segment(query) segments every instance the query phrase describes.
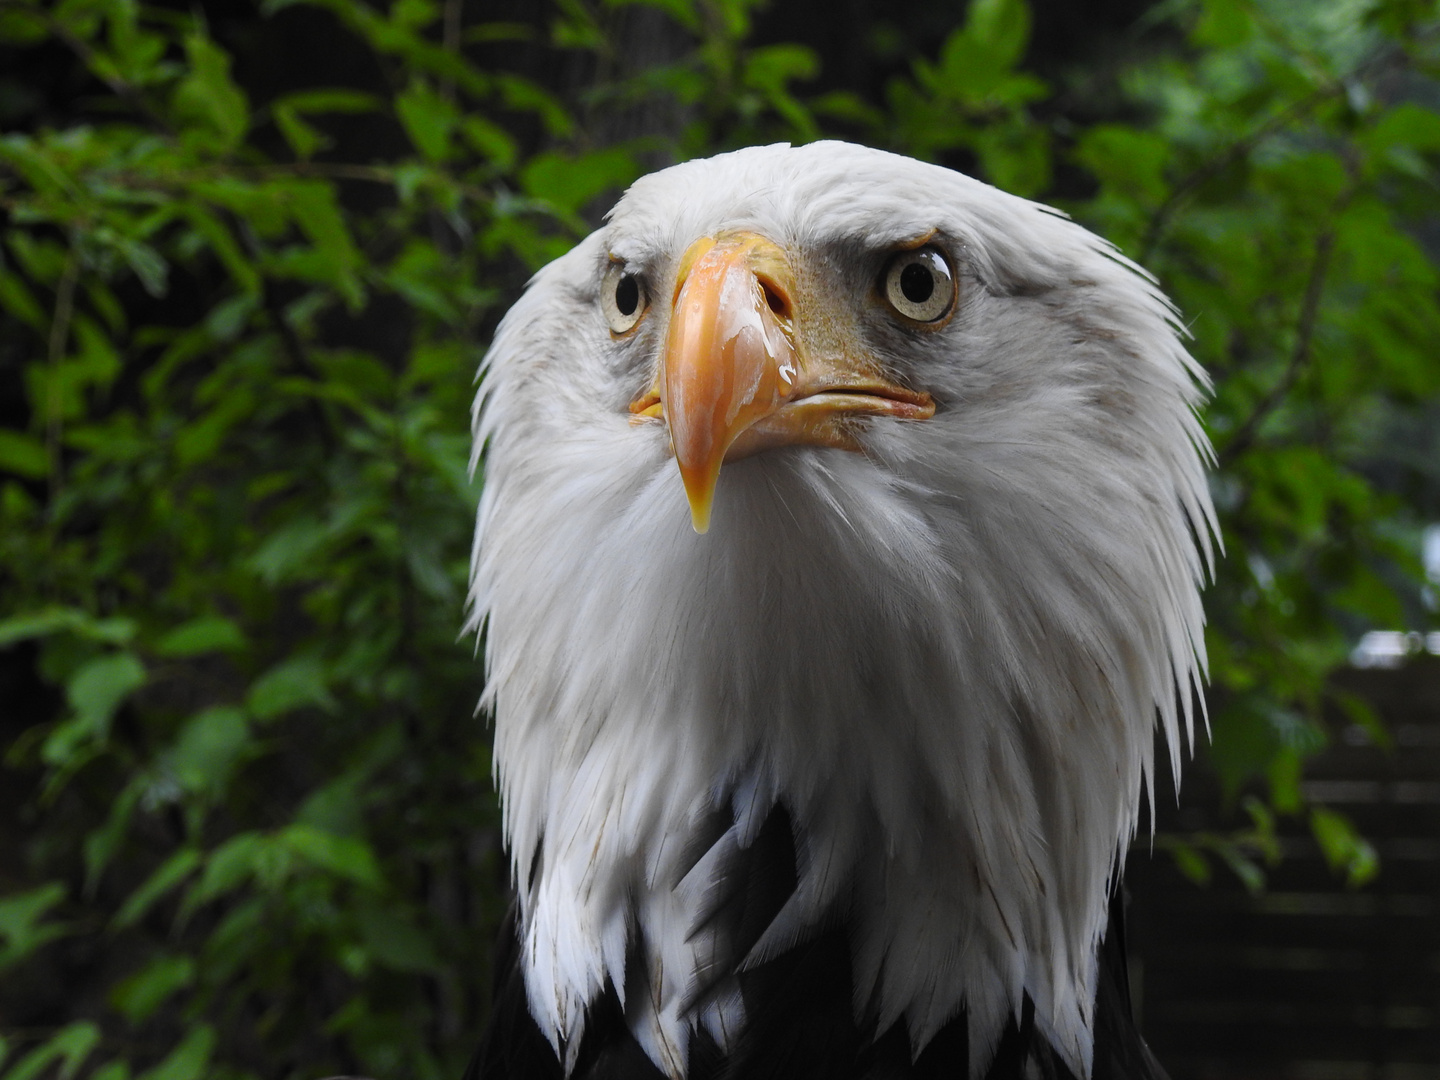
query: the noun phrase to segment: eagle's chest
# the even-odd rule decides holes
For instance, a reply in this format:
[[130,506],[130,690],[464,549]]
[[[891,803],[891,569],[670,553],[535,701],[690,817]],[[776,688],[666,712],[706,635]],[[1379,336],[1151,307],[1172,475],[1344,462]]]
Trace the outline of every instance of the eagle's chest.
[[[754,1023],[755,972],[819,941],[842,942],[850,1023],[929,1046],[964,1009],[972,1067],[984,1067],[1023,1000],[1036,1004],[1037,1028],[1076,1068],[1090,1056],[1096,944],[1104,924],[1106,883],[1132,780],[1094,784],[1093,777],[1140,768],[1130,732],[1085,714],[1109,689],[1039,702],[1014,677],[1019,646],[981,585],[999,580],[979,558],[962,558],[963,531],[930,529],[924,502],[877,481],[874,466],[855,456],[800,453],[741,461],[705,538],[645,507],[648,487],[529,530],[524,547],[491,549],[513,572],[490,582],[490,654],[499,772],[519,892],[521,966],[529,1010],[549,1041],[574,1062],[598,1002],[612,991],[637,1046],[675,1078],[686,1074],[693,1041],[702,1037],[724,1052]],[[1050,685],[1077,687],[1096,667],[1065,638],[1035,639],[1049,668],[1071,663],[1076,673]],[[1093,735],[1067,743],[1060,733],[1087,727]]]
[[[873,1000],[857,1008],[867,977],[857,966],[856,938],[867,931],[856,910],[870,901],[852,878],[820,920],[764,945],[815,871],[806,838],[782,804],[747,822],[747,806],[735,802],[702,818],[669,865],[680,879],[658,881],[652,896],[641,885],[628,931],[623,982],[612,970],[584,1003],[585,1024],[553,1049],[527,1012],[540,1016],[532,995],[533,937],[522,927],[506,926],[519,948],[502,957],[497,979],[497,1022],[474,1067],[480,1076],[560,1077],[567,1069],[578,1080],[647,1080],[683,1076],[693,1080],[788,1078],[928,1080],[971,1076],[978,1061],[987,1080],[1074,1079],[1074,1074],[1035,1022],[1035,1005],[1028,995],[1009,1009],[994,1038],[985,1037],[982,1000],[954,1010],[917,1048],[914,1028],[887,1020],[883,1003]],[[1132,1029],[1121,959],[1100,972],[1097,1077],[1161,1077]],[[1113,924],[1106,944],[1121,958],[1124,937]],[[502,1028],[502,1017],[515,1017],[516,1028]],[[992,995],[1007,999],[1000,987],[990,987]],[[1120,1056],[1119,1069],[1103,1063]]]

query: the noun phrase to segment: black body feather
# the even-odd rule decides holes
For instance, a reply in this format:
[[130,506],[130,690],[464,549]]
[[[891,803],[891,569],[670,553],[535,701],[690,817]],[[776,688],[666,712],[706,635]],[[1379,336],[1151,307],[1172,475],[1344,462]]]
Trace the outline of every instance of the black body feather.
[[[738,976],[748,1023],[726,1055],[703,1030],[691,1038],[689,1080],[965,1080],[968,1076],[968,1035],[963,1013],[941,1030],[916,1059],[902,1022],[877,1037],[872,1026],[855,1020],[852,1004],[851,949],[842,920],[786,953]],[[721,927],[717,939],[727,944],[693,992],[699,1002],[737,968],[796,886],[796,852],[790,816],[776,807],[750,847],[736,850],[721,866],[705,919]],[[492,1018],[464,1080],[565,1080],[561,1062],[529,1014],[517,933],[516,910],[513,904],[499,938]],[[1169,1080],[1134,1024],[1125,954],[1123,896],[1118,888],[1112,899],[1099,963],[1092,1080]],[[666,1080],[632,1036],[614,988],[609,985],[590,1009],[572,1080]],[[1008,1023],[986,1080],[1079,1080],[1033,1026],[1033,1004],[1026,997],[1020,1017]],[[724,835],[730,822],[722,818],[697,833],[695,860]],[[644,986],[634,985],[625,996],[646,993]]]

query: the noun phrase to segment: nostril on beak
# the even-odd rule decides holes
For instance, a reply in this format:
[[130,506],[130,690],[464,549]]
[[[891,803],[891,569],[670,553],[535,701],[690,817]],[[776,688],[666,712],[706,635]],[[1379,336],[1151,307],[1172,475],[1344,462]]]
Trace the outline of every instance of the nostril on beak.
[[782,318],[789,318],[791,313],[791,307],[789,299],[780,287],[762,275],[757,275],[757,279],[764,294],[767,305],[774,314]]

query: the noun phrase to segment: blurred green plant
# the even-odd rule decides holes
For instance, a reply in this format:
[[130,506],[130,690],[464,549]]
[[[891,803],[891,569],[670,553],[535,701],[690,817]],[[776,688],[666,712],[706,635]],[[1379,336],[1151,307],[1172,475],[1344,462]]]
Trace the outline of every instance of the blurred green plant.
[[[1185,872],[1205,880],[1215,859],[1256,887],[1277,850],[1276,815],[1303,815],[1336,870],[1358,884],[1375,872],[1375,853],[1340,813],[1305,801],[1302,762],[1325,744],[1327,700],[1384,741],[1374,717],[1328,684],[1360,625],[1402,626],[1419,512],[1377,481],[1378,444],[1393,417],[1438,398],[1436,262],[1415,237],[1434,214],[1439,130],[1435,11],[1409,0],[1296,7],[1256,0],[1194,0],[1156,9],[1157,43],[1123,65],[1108,120],[1076,120],[1075,94],[1022,69],[1031,23],[1023,0],[975,0],[950,36],[870,100],[861,88],[804,94],[819,59],[800,44],[755,45],[753,0],[563,0],[543,24],[465,23],[459,3],[270,2],[267,19],[304,12],[381,74],[350,86],[311,81],[262,101],[200,16],[131,0],[0,0],[0,48],[83,66],[88,96],[64,124],[0,133],[0,364],[24,402],[18,422],[0,429],[0,650],[35,679],[8,725],[5,765],[29,815],[23,865],[0,867],[0,987],[19,987],[52,950],[89,943],[83,982],[101,995],[67,997],[32,1030],[0,1033],[0,1080],[319,1076],[327,1071],[427,1078],[459,1075],[483,1011],[488,949],[504,900],[504,876],[473,644],[458,641],[473,502],[465,417],[485,336],[526,275],[581,236],[597,204],[652,163],[758,141],[839,133],[969,169],[1020,194],[1056,198],[1055,176],[1081,177],[1060,204],[1156,272],[1189,321],[1196,353],[1218,381],[1207,417],[1220,459],[1215,487],[1229,555],[1210,594],[1213,763],[1251,823],[1240,832],[1160,838]],[[578,92],[503,62],[512,44],[589,73]],[[681,46],[637,64],[623,34],[641,16],[663,22]]]
[[[1144,126],[1098,124],[1079,134],[1071,153],[1101,184],[1096,197],[1068,208],[1156,273],[1186,318],[1195,353],[1216,382],[1205,416],[1219,458],[1213,488],[1229,553],[1207,598],[1212,686],[1210,757],[1229,800],[1250,780],[1262,779],[1270,811],[1304,817],[1328,862],[1355,885],[1377,873],[1376,852],[1341,813],[1307,802],[1301,781],[1304,760],[1328,744],[1327,709],[1387,747],[1390,738],[1367,704],[1336,688],[1329,677],[1345,663],[1361,627],[1403,627],[1422,614],[1405,608],[1421,577],[1418,561],[1425,507],[1405,503],[1396,485],[1384,483],[1400,416],[1434,409],[1440,390],[1437,250],[1418,239],[1434,223],[1440,129],[1434,78],[1440,70],[1440,22],[1430,4],[1294,5],[1208,0],[1189,25],[1190,56],[1164,57],[1126,73],[1123,86],[1148,119]],[[1273,815],[1253,818],[1263,840],[1249,850],[1273,861]],[[1224,856],[1252,887],[1261,879],[1230,850]],[[1440,477],[1440,460],[1425,463],[1432,494]]]
[[[404,74],[391,98],[323,85],[255,104],[202,21],[132,3],[0,6],[0,37],[11,47],[63,43],[109,92],[94,121],[0,137],[0,287],[8,361],[22,363],[30,422],[0,439],[0,555],[6,600],[0,644],[34,643],[40,676],[62,694],[52,717],[28,716],[5,762],[35,780],[31,866],[4,882],[24,889],[0,902],[0,978],[24,979],[26,957],[63,935],[94,935],[128,957],[108,988],[105,1032],[86,1019],[41,1040],[14,1038],[7,1080],[47,1074],[176,1079],[344,1071],[434,1077],[458,1074],[502,898],[485,728],[470,720],[479,683],[471,645],[458,642],[473,500],[465,422],[481,324],[516,274],[569,243],[568,208],[513,189],[517,143],[490,115],[503,102],[563,137],[570,118],[539,85],[482,72],[426,36],[438,12],[426,3],[328,5],[336,21]],[[396,126],[410,145],[385,162],[325,159],[327,120],[348,113]]]

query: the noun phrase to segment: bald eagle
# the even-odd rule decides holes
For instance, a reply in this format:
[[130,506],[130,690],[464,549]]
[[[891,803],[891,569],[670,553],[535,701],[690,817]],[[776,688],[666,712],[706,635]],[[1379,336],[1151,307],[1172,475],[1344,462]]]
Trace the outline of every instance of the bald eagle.
[[1118,874],[1154,764],[1157,724],[1176,771],[1204,664],[1199,586],[1209,569],[1214,518],[1205,478],[1210,449],[1195,414],[1208,384],[1180,340],[1175,311],[1144,271],[1061,213],[933,165],[850,144],[757,147],[669,168],[635,182],[596,232],[539,272],[496,331],[476,400],[475,455],[484,473],[473,564],[471,628],[483,627],[497,776],[517,896],[496,963],[495,1014],[470,1072],[479,1078],[1163,1077],[1132,1023],[1117,912]]

